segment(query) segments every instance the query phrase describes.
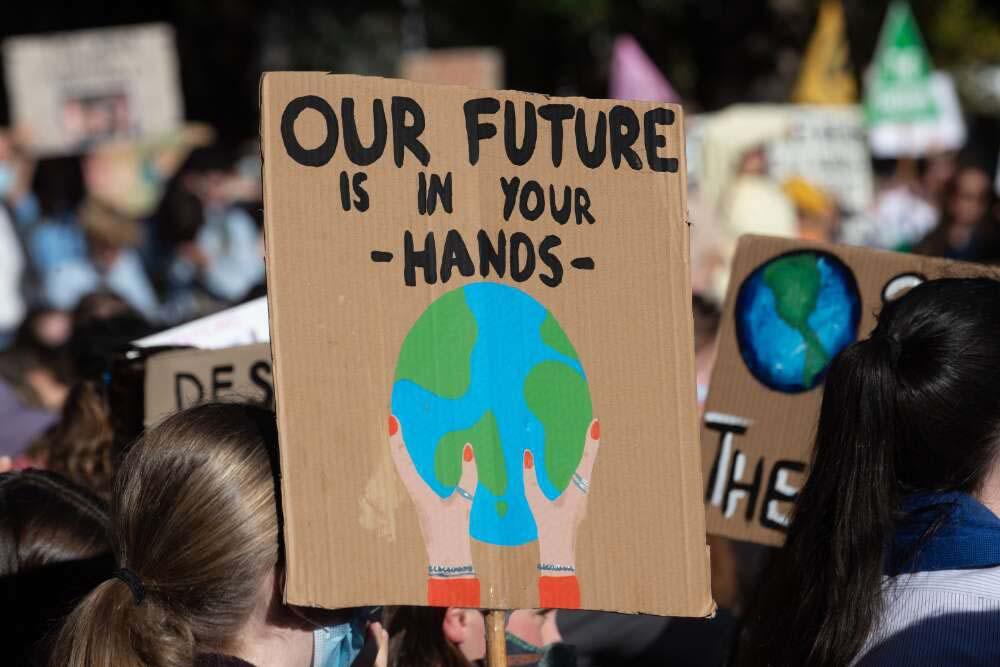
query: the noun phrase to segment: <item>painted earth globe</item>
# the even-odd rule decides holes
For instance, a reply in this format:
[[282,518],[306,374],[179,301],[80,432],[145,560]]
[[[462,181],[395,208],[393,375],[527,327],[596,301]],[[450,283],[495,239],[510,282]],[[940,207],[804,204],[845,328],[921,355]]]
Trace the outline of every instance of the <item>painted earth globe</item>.
[[400,422],[408,451],[421,478],[443,498],[453,493],[460,477],[464,443],[472,443],[479,477],[470,515],[471,536],[486,543],[513,546],[536,540],[537,530],[523,491],[523,452],[533,452],[540,487],[548,498],[555,499],[566,489],[579,463],[593,412],[587,378],[573,345],[551,312],[527,293],[508,285],[486,282],[467,285],[441,295],[419,316],[402,343],[392,388],[392,412]]

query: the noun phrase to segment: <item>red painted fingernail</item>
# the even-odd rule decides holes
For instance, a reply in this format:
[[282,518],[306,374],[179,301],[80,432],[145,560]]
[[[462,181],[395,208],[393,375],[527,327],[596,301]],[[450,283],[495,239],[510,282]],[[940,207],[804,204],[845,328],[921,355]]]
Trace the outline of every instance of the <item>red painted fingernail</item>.
[[463,459],[465,462],[469,462],[473,460],[473,452],[472,447],[468,444],[466,444],[463,451]]
[[393,416],[390,415],[388,425],[389,431],[389,435],[393,436],[397,433],[399,429],[399,425],[397,419]]
[[524,456],[524,467],[527,469],[532,469],[534,464],[533,459],[533,454],[529,451],[525,451]]
[[600,439],[600,423],[598,420],[594,420],[590,428],[590,435],[591,439],[596,440]]

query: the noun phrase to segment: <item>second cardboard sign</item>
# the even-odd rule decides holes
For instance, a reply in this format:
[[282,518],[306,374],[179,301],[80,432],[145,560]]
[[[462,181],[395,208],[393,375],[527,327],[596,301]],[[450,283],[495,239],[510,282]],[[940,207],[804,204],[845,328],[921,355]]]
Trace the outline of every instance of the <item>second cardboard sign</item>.
[[808,470],[826,370],[838,352],[870,333],[883,303],[900,296],[921,281],[937,278],[991,275],[990,267],[919,256],[794,240],[749,236],[740,239],[726,300],[701,435],[708,531],[712,534],[771,545],[782,544],[790,513]]

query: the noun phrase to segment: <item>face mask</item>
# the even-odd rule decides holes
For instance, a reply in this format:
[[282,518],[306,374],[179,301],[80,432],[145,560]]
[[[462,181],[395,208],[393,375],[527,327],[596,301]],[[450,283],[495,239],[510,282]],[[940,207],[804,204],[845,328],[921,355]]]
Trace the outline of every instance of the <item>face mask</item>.
[[14,187],[16,179],[16,174],[12,165],[7,161],[0,161],[0,197],[6,197]]
[[320,628],[314,631],[314,648],[313,667],[349,667],[364,646],[366,630],[364,620],[357,616],[349,622],[327,627]]

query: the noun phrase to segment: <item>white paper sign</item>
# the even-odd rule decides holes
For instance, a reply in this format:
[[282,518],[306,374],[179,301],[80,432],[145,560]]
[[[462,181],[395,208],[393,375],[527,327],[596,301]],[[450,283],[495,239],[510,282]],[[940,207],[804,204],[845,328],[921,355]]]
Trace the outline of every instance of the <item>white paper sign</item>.
[[798,176],[818,186],[831,195],[849,212],[860,211],[871,202],[873,195],[872,174],[861,107],[855,106],[835,107],[823,106],[795,106],[790,116],[789,134],[782,140],[768,145],[769,173],[779,181]]
[[171,346],[189,346],[204,349],[217,349],[270,341],[267,301],[265,297],[260,297],[230,309],[196,320],[184,324],[138,340],[132,343],[140,347]]
[[869,137],[872,153],[877,157],[890,157],[921,156],[930,153],[959,149],[964,145],[966,137],[966,127],[952,76],[942,72],[933,72],[930,81],[932,94],[939,113],[936,119],[909,123],[882,123],[872,126],[869,130]]

